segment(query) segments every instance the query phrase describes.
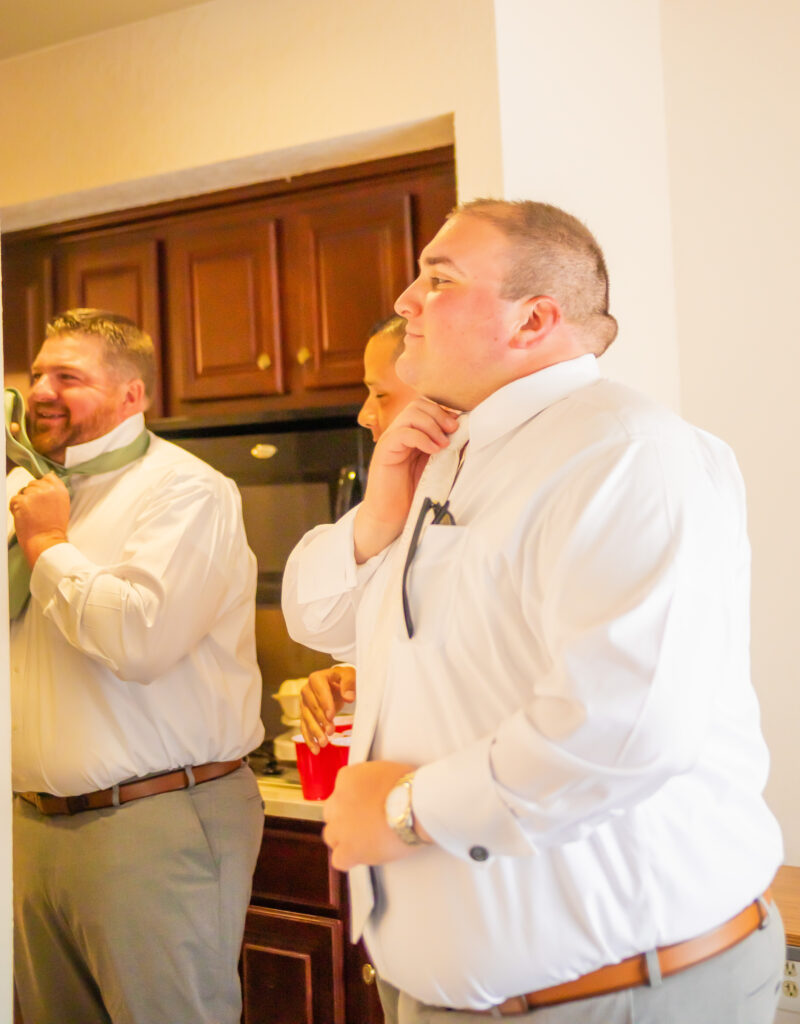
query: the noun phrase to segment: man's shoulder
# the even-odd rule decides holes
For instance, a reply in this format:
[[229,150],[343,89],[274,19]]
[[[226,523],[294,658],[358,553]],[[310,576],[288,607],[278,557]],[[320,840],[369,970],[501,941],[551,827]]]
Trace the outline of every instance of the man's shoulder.
[[199,485],[217,489],[235,487],[232,481],[200,458],[183,448],[152,433],[146,457],[146,466],[149,472],[160,472],[177,480],[193,480]]
[[590,419],[598,418],[605,421],[607,431],[627,437],[649,435],[656,437],[676,436],[695,429],[675,411],[650,396],[627,385],[606,378],[602,378],[575,393],[571,396],[577,414]]

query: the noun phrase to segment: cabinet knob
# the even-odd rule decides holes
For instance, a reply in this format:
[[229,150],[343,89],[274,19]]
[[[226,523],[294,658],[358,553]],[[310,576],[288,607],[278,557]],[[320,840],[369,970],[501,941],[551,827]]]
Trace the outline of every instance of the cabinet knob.
[[269,369],[272,365],[272,361],[269,355],[265,353],[261,353],[257,358],[256,363],[258,369],[264,371]]
[[373,966],[369,963],[364,963],[362,967],[362,979],[366,985],[370,985],[374,984],[376,976],[376,972]]
[[303,346],[297,353],[297,360],[298,364],[302,366],[312,358],[312,352],[307,346]]

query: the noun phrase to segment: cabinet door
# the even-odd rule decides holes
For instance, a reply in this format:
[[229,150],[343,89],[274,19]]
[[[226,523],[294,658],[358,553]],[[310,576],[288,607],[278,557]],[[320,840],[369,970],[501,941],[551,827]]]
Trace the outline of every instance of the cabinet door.
[[345,952],[346,996],[346,1014],[348,1024],[384,1024],[384,1016],[377,988],[375,971],[362,942],[357,945],[347,944]]
[[280,317],[277,282],[277,224],[263,206],[190,219],[188,225],[170,225],[166,237],[171,372],[169,414],[190,412],[195,401],[279,394],[283,391]]
[[408,189],[400,185],[363,183],[334,191],[304,204],[287,216],[287,238],[291,247],[286,260],[286,290],[290,300],[293,347],[291,357],[296,364],[295,377],[303,391],[361,383],[363,376],[363,348],[373,325],[392,314],[394,302],[413,276],[412,199]]
[[331,867],[328,848],[322,840],[317,826],[309,831],[300,831],[303,826],[290,822],[287,828],[275,827],[270,823],[265,826],[262,844],[253,878],[252,899],[254,903],[278,902],[290,906],[300,906],[323,912],[341,912],[343,901],[343,877]]
[[345,1012],[341,921],[285,911],[251,907],[247,915],[242,953],[243,1024],[345,1024]]
[[161,334],[159,292],[158,243],[156,238],[126,232],[105,236],[100,239],[82,240],[63,244],[58,252],[59,274],[58,292],[61,308],[89,307],[107,310],[128,317],[152,337],[156,353],[156,384],[149,415],[160,416],[163,412],[163,391],[161,367]]
[[33,242],[2,246],[2,292],[3,338],[6,384],[26,390],[30,366],[45,336],[45,326],[53,313],[54,287],[54,264],[51,245]]

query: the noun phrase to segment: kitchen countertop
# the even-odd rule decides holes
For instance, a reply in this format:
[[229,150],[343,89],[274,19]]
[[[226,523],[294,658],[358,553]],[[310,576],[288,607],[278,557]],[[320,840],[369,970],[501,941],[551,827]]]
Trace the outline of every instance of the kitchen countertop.
[[265,815],[317,821],[323,821],[322,813],[323,801],[307,800],[303,797],[295,769],[287,769],[283,776],[273,776],[257,775],[258,784],[265,806]]

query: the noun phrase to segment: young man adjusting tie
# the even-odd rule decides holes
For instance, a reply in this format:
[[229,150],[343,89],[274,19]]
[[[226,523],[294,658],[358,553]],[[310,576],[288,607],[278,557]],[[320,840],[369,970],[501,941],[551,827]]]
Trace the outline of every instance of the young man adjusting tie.
[[450,1024],[507,1015],[542,1024],[700,1024],[736,1020],[765,1024],[773,1019],[784,954],[782,925],[767,888],[782,858],[780,830],[761,797],[768,766],[748,664],[749,560],[742,481],[730,449],[639,394],[600,377],[596,360],[616,334],[602,252],[578,220],[544,203],[479,200],[458,208],[421,255],[419,276],[395,304],[409,323],[397,373],[424,396],[402,412],[375,446],[364,502],[336,524],[311,531],[293,551],[284,578],[284,610],[293,638],[339,657],[354,646],[359,690],[351,766],[341,771],[324,815],[333,864],[351,871],[354,935],[363,930],[390,1022]]
[[14,812],[15,979],[24,1020],[30,1024],[235,1024],[242,1013],[237,965],[252,877],[263,828],[263,809],[254,775],[241,759],[263,739],[254,634],[255,560],[246,543],[236,486],[201,461],[146,431],[143,415],[154,378],[153,342],[128,319],[99,310],[78,309],[56,317],[34,362],[26,417],[19,394],[6,393],[8,455],[21,466],[9,474],[10,586]]

